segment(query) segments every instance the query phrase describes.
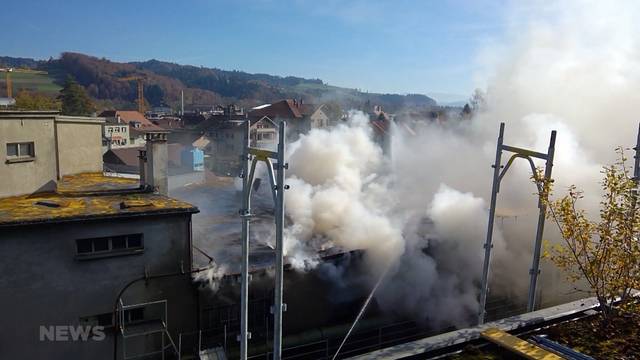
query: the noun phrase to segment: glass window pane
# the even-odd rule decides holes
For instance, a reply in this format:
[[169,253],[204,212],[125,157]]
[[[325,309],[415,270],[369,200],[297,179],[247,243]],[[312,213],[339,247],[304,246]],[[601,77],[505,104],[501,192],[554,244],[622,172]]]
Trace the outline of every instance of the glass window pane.
[[94,247],[94,251],[105,251],[109,250],[108,243],[108,238],[95,238],[97,239],[93,239]]
[[122,249],[126,248],[126,237],[124,236],[115,236],[117,237],[112,237],[112,249]]
[[131,322],[135,322],[144,320],[144,308],[134,308],[136,309],[132,309],[128,310],[128,315],[130,323]]
[[22,143],[20,144],[19,145],[19,155],[22,156],[32,156],[33,152],[32,151],[32,144],[30,143]]
[[134,234],[128,236],[128,248],[141,248],[142,246],[142,234]]
[[77,240],[77,251],[79,254],[84,253],[88,253],[92,252],[92,245],[91,247],[92,242],[91,239],[79,239],[81,240]]
[[16,144],[7,144],[7,156],[18,156],[18,145]]

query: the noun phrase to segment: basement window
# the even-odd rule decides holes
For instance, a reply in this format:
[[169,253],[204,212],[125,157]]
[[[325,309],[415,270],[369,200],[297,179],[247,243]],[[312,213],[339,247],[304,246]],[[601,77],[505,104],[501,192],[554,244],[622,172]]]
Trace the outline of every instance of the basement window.
[[35,158],[35,149],[34,142],[23,142],[19,143],[6,143],[6,162],[9,163],[18,162],[33,161]]
[[[95,315],[88,316],[84,316],[79,318],[79,322],[83,325],[100,326],[107,328],[114,326],[113,313],[109,312]],[[132,324],[139,323],[145,321],[145,316],[144,307],[139,307],[125,310],[123,316],[124,324]]]
[[77,251],[76,258],[80,260],[135,254],[139,254],[144,251],[143,234],[132,234],[107,237],[80,239],[76,239]]

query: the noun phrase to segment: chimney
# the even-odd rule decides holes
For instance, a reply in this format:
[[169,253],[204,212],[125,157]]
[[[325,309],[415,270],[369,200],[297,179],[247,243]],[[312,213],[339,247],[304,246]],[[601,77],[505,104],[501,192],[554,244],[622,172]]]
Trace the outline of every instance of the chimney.
[[180,115],[183,116],[184,116],[184,90],[181,90],[181,110]]
[[141,166],[141,183],[144,187],[148,187],[154,189],[154,191],[163,195],[168,195],[168,159],[167,136],[167,132],[150,132],[145,135],[146,145],[146,161],[145,166]]
[[140,183],[140,187],[145,189],[146,185],[146,166],[147,158],[146,153],[147,155],[146,149],[144,150],[139,150],[139,156],[138,154],[139,162],[139,167]]

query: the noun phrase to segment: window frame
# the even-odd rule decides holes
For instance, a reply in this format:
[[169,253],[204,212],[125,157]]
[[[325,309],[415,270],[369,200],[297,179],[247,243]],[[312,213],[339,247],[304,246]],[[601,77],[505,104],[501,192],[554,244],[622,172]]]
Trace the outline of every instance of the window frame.
[[[36,157],[35,152],[35,141],[24,141],[22,142],[8,142],[5,144],[6,154],[6,163],[14,163],[34,161]],[[29,150],[27,155],[23,155],[21,152],[23,146],[28,146]],[[9,150],[10,146],[15,146],[15,151],[16,155],[9,155]]]
[[[75,242],[76,247],[75,256],[76,260],[87,260],[130,255],[141,254],[145,251],[144,237],[144,233],[134,233],[130,234],[126,234],[101,237],[76,239]],[[96,242],[106,240],[107,240],[107,250],[96,250]],[[124,248],[114,248],[114,239],[122,240],[124,236],[125,246]],[[88,251],[80,251],[81,241],[84,246],[90,244],[92,250]],[[139,246],[131,246],[129,241],[139,241]]]

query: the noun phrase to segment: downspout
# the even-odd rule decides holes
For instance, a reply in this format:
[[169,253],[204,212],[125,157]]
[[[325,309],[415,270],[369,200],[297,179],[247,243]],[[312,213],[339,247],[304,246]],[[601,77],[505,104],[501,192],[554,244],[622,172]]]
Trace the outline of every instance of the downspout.
[[56,169],[56,179],[59,180],[61,179],[60,167],[59,154],[59,143],[57,127],[58,124],[57,117],[54,116],[53,121],[54,140]]

